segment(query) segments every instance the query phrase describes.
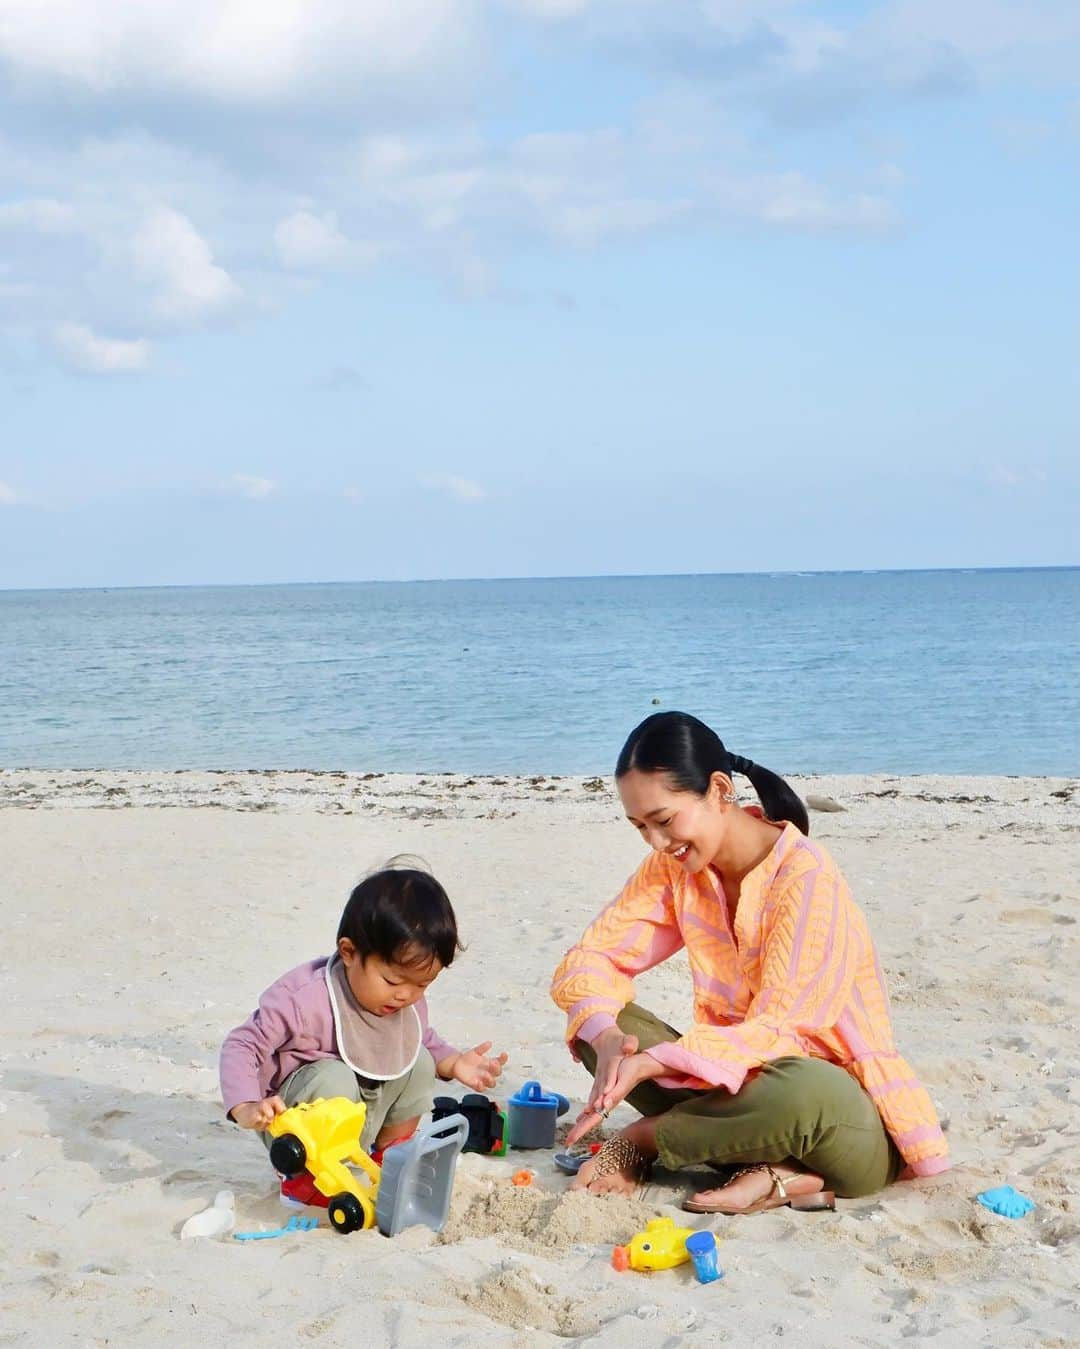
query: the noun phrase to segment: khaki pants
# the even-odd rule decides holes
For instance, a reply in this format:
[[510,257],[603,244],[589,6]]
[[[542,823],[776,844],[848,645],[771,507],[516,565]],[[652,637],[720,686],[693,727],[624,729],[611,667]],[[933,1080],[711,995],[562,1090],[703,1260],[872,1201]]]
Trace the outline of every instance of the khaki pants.
[[[421,1047],[417,1060],[408,1072],[383,1084],[358,1076],[341,1059],[329,1058],[303,1065],[288,1076],[277,1092],[289,1107],[314,1100],[341,1097],[366,1104],[366,1118],[361,1140],[362,1147],[369,1153],[382,1127],[404,1122],[427,1113],[432,1107],[436,1077],[433,1060],[427,1050]],[[268,1149],[273,1140],[267,1132],[260,1135]]]
[[[826,1187],[845,1197],[858,1197],[876,1192],[897,1178],[904,1162],[885,1130],[871,1098],[845,1069],[820,1059],[787,1057],[765,1064],[733,1094],[724,1088],[702,1091],[665,1089],[650,1081],[641,1084],[626,1098],[643,1116],[660,1116],[656,1137],[661,1165],[670,1170],[704,1164],[733,1167],[758,1162],[776,1164],[790,1160],[805,1170],[823,1176]],[[679,1039],[679,1032],[634,1003],[622,1010],[617,1023],[623,1032],[637,1036],[641,1050]],[[596,1055],[591,1046],[579,1041],[574,1047],[590,1072],[595,1072]]]

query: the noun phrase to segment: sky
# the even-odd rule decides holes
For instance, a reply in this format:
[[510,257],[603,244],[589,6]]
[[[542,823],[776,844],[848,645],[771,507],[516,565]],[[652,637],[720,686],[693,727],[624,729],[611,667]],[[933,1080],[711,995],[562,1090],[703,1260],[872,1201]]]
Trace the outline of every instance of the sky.
[[0,588],[868,568],[1076,565],[1080,483],[1080,7],[1071,0],[836,0],[139,0],[0,0]]

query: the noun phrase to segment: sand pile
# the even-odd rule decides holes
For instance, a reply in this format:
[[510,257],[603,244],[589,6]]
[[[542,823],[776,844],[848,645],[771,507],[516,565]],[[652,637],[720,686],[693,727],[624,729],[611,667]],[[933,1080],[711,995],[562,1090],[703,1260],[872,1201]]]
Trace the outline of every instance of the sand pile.
[[601,1318],[586,1299],[566,1296],[555,1285],[547,1283],[525,1268],[518,1267],[505,1270],[476,1288],[466,1290],[460,1297],[464,1303],[492,1320],[515,1328],[544,1331],[565,1338],[575,1338],[595,1333],[602,1324]]
[[438,1241],[446,1245],[470,1238],[493,1237],[517,1249],[532,1253],[552,1255],[580,1246],[623,1244],[657,1214],[655,1209],[635,1198],[614,1195],[592,1196],[576,1191],[554,1196],[534,1186],[516,1188],[506,1180],[482,1189],[457,1190],[448,1221]]

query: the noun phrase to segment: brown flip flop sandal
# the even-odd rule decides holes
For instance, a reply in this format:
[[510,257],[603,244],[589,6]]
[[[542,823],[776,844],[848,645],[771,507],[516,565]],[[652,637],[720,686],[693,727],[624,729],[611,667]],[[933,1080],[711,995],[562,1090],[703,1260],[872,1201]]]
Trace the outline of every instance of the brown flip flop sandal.
[[[788,1193],[786,1186],[793,1178],[784,1179],[768,1163],[758,1163],[739,1168],[731,1176],[721,1190],[742,1176],[753,1172],[766,1171],[771,1178],[773,1187],[768,1194],[747,1208],[736,1210],[727,1209],[716,1203],[708,1204],[689,1199],[684,1201],[682,1207],[685,1211],[703,1214],[724,1214],[728,1216],[743,1216],[785,1206],[797,1211],[835,1211],[835,1192],[823,1190],[808,1194],[792,1195]],[[779,1196],[779,1203],[773,1201],[774,1193]]]

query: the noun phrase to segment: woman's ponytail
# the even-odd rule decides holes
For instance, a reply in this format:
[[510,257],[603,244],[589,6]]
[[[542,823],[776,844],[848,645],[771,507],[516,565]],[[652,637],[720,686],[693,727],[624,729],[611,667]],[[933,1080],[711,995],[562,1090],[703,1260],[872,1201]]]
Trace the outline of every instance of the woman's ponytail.
[[784,779],[749,759],[730,753],[714,731],[696,718],[681,712],[664,712],[651,715],[631,732],[618,758],[615,775],[618,779],[633,769],[646,772],[666,772],[678,789],[706,795],[714,772],[721,772],[731,777],[736,772],[748,778],[756,791],[765,816],[771,820],[792,822],[803,834],[809,835],[809,821],[805,805]]
[[790,786],[783,778],[753,761],[728,752],[732,770],[748,778],[754,788],[766,817],[774,821],[786,820],[794,824],[805,835],[809,835],[809,820],[805,805]]

